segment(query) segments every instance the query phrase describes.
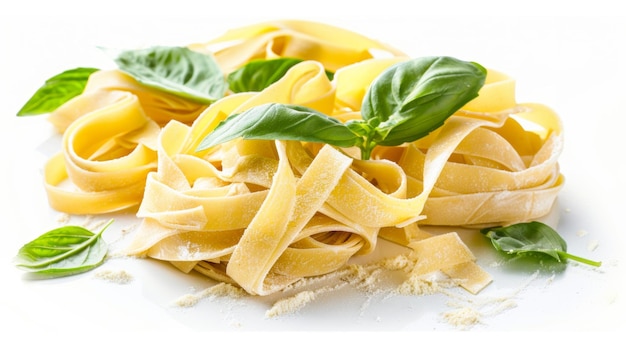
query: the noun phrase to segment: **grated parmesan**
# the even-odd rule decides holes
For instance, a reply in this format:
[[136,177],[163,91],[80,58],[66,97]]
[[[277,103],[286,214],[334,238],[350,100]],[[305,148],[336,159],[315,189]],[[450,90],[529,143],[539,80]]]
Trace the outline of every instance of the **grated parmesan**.
[[[395,295],[410,295],[415,296],[441,294],[448,297],[448,310],[440,313],[443,321],[456,328],[467,329],[479,324],[483,324],[485,318],[497,315],[509,309],[517,307],[516,297],[520,293],[538,277],[539,272],[536,272],[518,288],[504,296],[490,297],[481,297],[456,291],[459,287],[459,282],[442,273],[423,275],[414,273],[416,259],[410,255],[401,254],[372,263],[362,264],[352,264],[326,275],[304,278],[289,286],[281,292],[285,295],[277,299],[265,313],[265,318],[276,318],[282,316],[295,314],[319,298],[321,294],[337,291],[350,286],[366,294],[368,301],[375,296],[391,297]],[[241,288],[227,283],[220,283],[216,285],[196,293],[185,294],[175,301],[174,305],[180,307],[192,307],[205,298],[221,297],[236,300],[250,295]],[[394,283],[389,282],[393,272],[403,274],[403,279]],[[363,308],[369,306],[367,301]]]
[[216,285],[205,289],[197,293],[186,294],[174,301],[174,305],[178,307],[191,307],[196,305],[200,301],[206,298],[225,297],[236,298],[240,298],[246,296],[247,294],[243,289],[227,283],[220,283]]
[[130,283],[133,279],[132,275],[127,272],[123,270],[118,271],[106,270],[102,270],[95,273],[95,278],[103,280],[122,285]]
[[481,322],[481,313],[473,308],[467,307],[463,307],[458,309],[457,309],[443,313],[443,318],[450,324],[458,327],[461,326],[463,327],[472,326]]
[[315,292],[311,291],[302,291],[293,296],[279,300],[266,312],[266,317],[270,318],[287,313],[293,313],[299,310],[303,307],[308,303],[315,300],[316,296]]

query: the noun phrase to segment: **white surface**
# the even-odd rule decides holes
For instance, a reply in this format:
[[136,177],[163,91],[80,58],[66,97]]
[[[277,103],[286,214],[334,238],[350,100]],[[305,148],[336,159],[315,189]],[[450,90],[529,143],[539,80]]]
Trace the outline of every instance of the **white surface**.
[[[450,310],[451,298],[444,296],[367,298],[361,293],[343,290],[320,297],[295,314],[272,319],[263,317],[273,298],[247,299],[235,302],[228,299],[205,300],[190,309],[172,307],[175,298],[214,284],[200,275],[186,275],[165,264],[146,260],[110,260],[100,269],[125,270],[135,277],[129,285],[118,285],[93,278],[94,272],[58,280],[26,281],[10,261],[22,245],[55,225],[57,215],[48,208],[42,186],[41,167],[58,143],[45,119],[39,117],[17,118],[15,113],[45,79],[65,69],[81,66],[107,67],[111,63],[98,51],[97,46],[130,48],[151,45],[179,45],[208,40],[233,27],[272,19],[295,18],[318,20],[348,28],[391,44],[413,55],[448,55],[476,61],[517,78],[518,101],[547,103],[562,116],[567,138],[560,164],[567,180],[554,215],[560,217],[559,231],[569,244],[569,252],[604,262],[600,270],[572,263],[562,272],[544,269],[532,280],[533,270],[499,262],[481,238],[466,237],[483,267],[492,273],[496,280],[474,300],[505,296],[528,283],[513,299],[515,307],[486,317],[472,331],[620,331],[626,328],[624,301],[624,192],[623,129],[626,74],[624,70],[626,19],[615,12],[593,11],[585,18],[562,17],[554,5],[546,17],[512,17],[508,14],[541,14],[525,1],[516,11],[483,12],[479,4],[428,8],[414,16],[393,8],[404,7],[404,2],[384,1],[386,8],[360,2],[360,12],[343,5],[335,12],[329,7],[303,12],[299,2],[278,2],[282,7],[271,6],[274,2],[264,2],[245,14],[226,11],[226,7],[240,8],[246,4],[230,1],[218,11],[207,9],[203,18],[198,11],[155,6],[156,18],[139,12],[139,5],[129,7],[134,16],[113,16],[115,7],[104,7],[101,13],[95,4],[73,16],[67,6],[45,3],[45,8],[21,4],[15,15],[1,11],[0,124],[2,159],[0,214],[2,221],[0,319],[13,337],[21,338],[34,331],[67,332],[68,328],[77,331],[133,332],[176,331],[453,331],[458,329],[442,320],[442,313]],[[585,7],[571,3],[572,14],[585,14]],[[595,17],[605,12],[613,17]]]

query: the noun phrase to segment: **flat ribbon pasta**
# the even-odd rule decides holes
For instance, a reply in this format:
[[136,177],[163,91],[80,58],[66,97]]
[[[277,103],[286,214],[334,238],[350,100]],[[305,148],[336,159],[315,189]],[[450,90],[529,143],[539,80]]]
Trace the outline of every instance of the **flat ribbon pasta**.
[[[209,42],[189,45],[191,49],[212,54],[226,73],[258,58],[294,57],[302,59],[279,80],[262,91],[230,94],[204,107],[145,88],[120,71],[101,71],[92,76],[84,93],[57,110],[49,119],[63,134],[63,150],[46,164],[45,179],[50,202],[55,209],[72,213],[105,213],[138,205],[136,215],[142,222],[121,253],[168,261],[184,272],[197,271],[214,279],[234,284],[255,295],[269,295],[303,278],[333,272],[344,266],[353,256],[372,253],[380,237],[411,248],[415,263],[411,275],[422,276],[439,270],[456,280],[466,289],[475,294],[488,285],[492,278],[483,270],[455,231],[437,235],[428,232],[428,226],[479,227],[531,220],[548,214],[564,181],[557,162],[564,142],[560,118],[546,105],[516,102],[514,79],[491,69],[478,97],[465,105],[436,130],[420,140],[399,146],[374,148],[371,160],[360,160],[359,150],[293,141],[234,140],[200,152],[196,150],[205,136],[229,116],[266,103],[280,103],[307,106],[344,122],[361,118],[361,102],[371,82],[387,68],[408,58],[400,51],[355,33],[322,24],[302,21],[278,21],[237,28]],[[66,179],[79,190],[68,190],[60,185]],[[326,74],[327,69],[335,74],[331,82]]]
[[192,123],[207,106],[140,84],[132,77],[118,70],[105,70],[96,72],[91,75],[85,88],[85,92],[97,90],[118,90],[130,92],[137,96],[141,105],[147,116],[162,126],[173,119],[185,123]]
[[[44,169],[45,186],[50,206],[59,211],[75,214],[97,214],[118,211],[138,205],[143,195],[146,175],[157,167],[156,138],[160,130],[154,121],[146,117],[136,97],[130,93],[118,91],[108,92],[97,91],[92,94],[81,94],[71,104],[83,107],[74,111],[81,117],[71,117],[72,121],[63,133],[62,151],[47,162]],[[64,186],[65,180],[69,180],[74,187]],[[103,107],[102,101],[108,102]]]
[[321,23],[293,20],[283,20],[256,24],[230,30],[223,35],[208,42],[195,44],[188,46],[193,50],[212,53],[224,71],[228,73],[254,59],[271,59],[281,57],[289,57],[320,62],[329,71],[334,72],[342,67],[371,58],[378,57],[382,54],[389,56],[407,56],[400,51],[388,45],[371,39],[354,32]]
[[[324,68],[317,63],[306,61],[297,65],[275,85],[259,93],[243,93],[230,96],[215,103],[190,127],[173,121],[164,127],[159,138],[159,169],[148,176],[144,198],[137,214],[145,221],[125,253],[169,260],[186,269],[198,262],[196,268],[209,276],[237,283],[251,293],[265,295],[280,289],[304,276],[323,274],[338,269],[363,247],[374,248],[376,229],[351,226],[325,214],[321,209],[330,193],[352,162],[351,158],[328,146],[322,147],[314,160],[301,156],[307,152],[299,142],[279,143],[274,147],[270,141],[236,141],[222,145],[208,154],[195,152],[195,148],[207,128],[213,127],[227,115],[270,101],[323,106],[330,113],[333,109],[334,88],[323,73]],[[188,255],[189,250],[181,251],[176,245],[189,245],[189,238],[200,237],[199,232],[207,233],[195,247],[194,255]],[[355,236],[342,234],[343,240],[338,241],[327,233],[340,229]],[[208,237],[231,243],[230,247],[205,242]],[[314,86],[318,89],[306,90],[302,86]],[[185,255],[171,255],[177,252],[185,252]]]
[[[559,171],[558,158],[562,150],[563,138],[560,120],[554,111],[541,104],[518,104],[514,102],[514,85],[512,79],[498,72],[489,72],[499,79],[489,81],[481,95],[458,113],[460,117],[454,115],[444,127],[430,138],[452,145],[443,146],[450,150],[447,163],[436,176],[436,182],[422,213],[426,216],[422,224],[461,226],[482,226],[503,225],[539,218],[549,213],[564,182],[563,176]],[[420,181],[428,178],[427,169],[419,169],[425,156],[420,150],[433,151],[428,137],[407,148],[400,163],[413,180],[411,193],[421,192]],[[486,124],[472,115],[479,111],[495,110],[505,108],[492,116],[499,116],[501,122]],[[534,123],[538,130],[525,130],[521,124],[530,122]],[[465,136],[459,143],[444,133]],[[454,130],[450,130],[452,124],[459,124]],[[502,101],[508,101],[510,106],[504,105]],[[461,119],[465,122],[457,123]]]
[[[340,77],[359,76],[365,85],[387,66],[397,63],[399,59],[371,59],[340,69],[334,86],[318,83],[304,95],[294,93],[311,80],[325,79],[320,65],[313,75],[314,62],[304,62],[296,66],[282,79],[264,91],[231,95],[209,107],[191,127],[172,122],[162,132],[159,171],[149,177],[146,194],[138,215],[151,227],[151,231],[140,231],[129,253],[169,260],[185,271],[195,269],[213,278],[239,285],[251,294],[266,295],[281,289],[303,277],[328,273],[344,265],[353,255],[371,252],[379,236],[409,246],[419,257],[413,274],[423,274],[439,269],[457,280],[469,291],[477,293],[491,281],[491,277],[474,262],[475,258],[453,231],[442,237],[429,234],[417,225],[483,226],[491,223],[540,217],[549,211],[562,180],[556,163],[561,135],[557,116],[539,105],[515,103],[511,79],[495,71],[480,97],[447,120],[444,126],[422,140],[396,147],[378,148],[373,155],[374,159],[365,161],[350,157],[350,150],[340,150],[321,145],[293,142],[272,144],[268,141],[235,140],[199,154],[194,151],[202,137],[228,115],[268,102],[301,103],[335,98],[333,107],[323,104],[325,112],[348,119],[358,117],[358,103],[365,90],[356,88],[353,80]],[[541,123],[548,131],[542,135],[523,129],[518,118]],[[450,252],[449,260],[434,259],[435,252]],[[526,207],[518,205],[522,197],[537,199]],[[456,205],[470,197],[476,201],[466,206]],[[196,251],[189,255],[190,240]],[[197,183],[210,187],[201,191]],[[346,161],[342,167],[333,162]]]

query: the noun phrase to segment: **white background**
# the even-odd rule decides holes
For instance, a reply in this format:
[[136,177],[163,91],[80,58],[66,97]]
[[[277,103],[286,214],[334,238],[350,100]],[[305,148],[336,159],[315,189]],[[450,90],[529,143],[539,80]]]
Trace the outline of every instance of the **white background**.
[[[321,21],[347,28],[391,44],[413,56],[446,55],[474,61],[516,77],[519,102],[543,102],[562,115],[567,140],[560,164],[567,181],[559,200],[560,232],[568,241],[570,252],[605,262],[599,271],[575,265],[556,275],[552,283],[521,295],[515,308],[473,329],[486,332],[559,330],[569,332],[564,339],[592,343],[598,338],[579,331],[616,331],[625,330],[623,278],[624,195],[624,126],[626,94],[625,49],[626,19],[617,2],[549,1],[490,2],[472,1],[373,1],[224,1],[169,1],[140,2],[118,1],[48,2],[25,1],[15,5],[0,4],[0,134],[2,168],[0,204],[2,222],[0,320],[6,325],[0,334],[34,342],[29,336],[48,330],[60,336],[71,330],[99,332],[113,339],[112,332],[169,333],[189,331],[292,331],[369,330],[416,332],[456,331],[436,320],[438,306],[429,310],[418,301],[397,301],[389,303],[394,315],[382,304],[379,318],[374,321],[347,306],[340,316],[328,310],[346,301],[321,301],[296,316],[277,322],[264,320],[254,308],[208,306],[181,313],[167,306],[172,298],[188,291],[190,286],[203,287],[206,283],[157,266],[135,262],[127,263],[139,271],[132,285],[119,287],[95,282],[89,276],[60,281],[27,282],[10,262],[19,247],[53,225],[53,216],[42,195],[40,170],[49,150],[51,129],[41,117],[15,118],[15,114],[44,80],[63,70],[80,66],[104,67],[111,64],[97,47],[130,48],[157,45],[182,45],[209,40],[234,27],[276,19],[300,19]],[[524,272],[515,272],[492,285],[490,289],[507,289],[523,280]],[[354,340],[369,340],[370,334],[358,334]],[[240,337],[226,333],[229,339]]]

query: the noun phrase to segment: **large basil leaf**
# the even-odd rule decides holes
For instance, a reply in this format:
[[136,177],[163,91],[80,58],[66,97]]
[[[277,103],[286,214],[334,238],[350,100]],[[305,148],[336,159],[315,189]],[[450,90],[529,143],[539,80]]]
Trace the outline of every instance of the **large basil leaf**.
[[227,82],[221,69],[215,60],[210,56],[182,47],[170,47],[159,46],[146,49],[123,51],[115,58],[115,62],[122,71],[130,75],[139,82],[145,85],[203,104],[209,104],[223,97],[227,88]]
[[532,222],[518,223],[503,227],[482,228],[481,233],[486,235],[491,241],[494,247],[499,251],[512,255],[520,255],[539,254],[541,257],[546,255],[560,262],[570,259],[594,266],[600,266],[601,263],[590,260],[567,253],[567,245],[564,239],[551,227],[541,222],[533,221]]
[[237,138],[265,140],[292,140],[314,142],[320,142],[342,147],[356,146],[360,139],[345,125],[339,121],[307,107],[274,103],[270,103],[254,107],[242,113],[232,115],[222,122],[209,134],[203,140],[196,150],[200,151]]
[[97,234],[79,226],[65,226],[48,231],[32,241],[22,246],[14,260],[17,267],[32,273],[41,278],[51,278],[76,274],[90,270],[102,264],[109,248],[102,238],[103,231],[110,225],[111,221]]
[[486,78],[486,69],[477,63],[463,61],[455,58],[443,56],[418,58],[397,64],[388,69],[375,79],[366,94],[362,106],[362,117],[378,129],[375,141],[378,145],[392,146],[416,140],[425,136],[443,124],[446,119],[468,102],[476,97]]
[[[229,74],[227,79],[230,90],[236,93],[243,92],[258,92],[263,90],[283,77],[287,72],[291,68],[297,64],[303,62],[303,59],[284,57],[273,59],[261,59],[253,60]],[[331,81],[333,77],[332,72],[326,71],[326,75]]]
[[18,112],[16,116],[30,116],[43,114],[52,112],[71,99],[79,95],[83,92],[89,78],[92,73],[98,71],[98,68],[79,67],[62,72],[48,79],[33,95]]

